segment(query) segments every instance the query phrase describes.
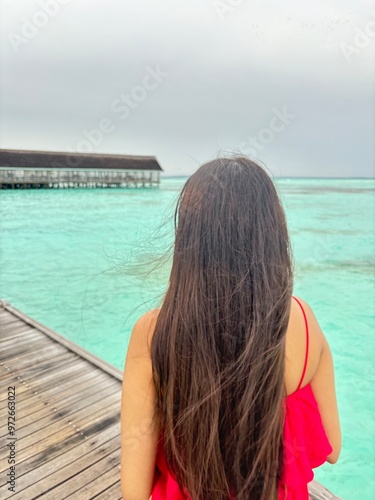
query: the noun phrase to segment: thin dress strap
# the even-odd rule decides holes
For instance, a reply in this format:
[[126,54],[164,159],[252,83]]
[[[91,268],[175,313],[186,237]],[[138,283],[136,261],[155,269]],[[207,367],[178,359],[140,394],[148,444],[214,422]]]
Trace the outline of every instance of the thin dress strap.
[[300,307],[302,311],[304,318],[306,330],[306,351],[304,365],[302,375],[300,381],[296,390],[299,390],[303,381],[306,371],[308,358],[309,348],[309,332],[308,323],[305,311],[301,303],[297,298],[293,296],[294,299],[296,300]]

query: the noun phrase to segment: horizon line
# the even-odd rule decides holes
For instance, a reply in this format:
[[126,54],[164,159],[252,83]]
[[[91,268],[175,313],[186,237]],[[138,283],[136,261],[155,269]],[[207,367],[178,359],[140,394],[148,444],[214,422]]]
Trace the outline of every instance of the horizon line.
[[[302,176],[275,176],[272,178],[279,179],[326,179],[331,180],[335,179],[342,180],[348,179],[353,180],[359,180],[363,179],[368,180],[375,180],[375,176],[369,177],[371,176],[347,176],[343,177],[339,176]],[[161,173],[160,176],[162,178],[180,178],[189,177],[193,174],[170,175]]]

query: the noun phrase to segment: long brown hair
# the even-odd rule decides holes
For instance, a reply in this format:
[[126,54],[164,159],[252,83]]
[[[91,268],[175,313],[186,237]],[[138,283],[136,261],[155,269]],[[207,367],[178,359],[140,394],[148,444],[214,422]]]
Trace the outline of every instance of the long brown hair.
[[244,156],[217,159],[203,165],[188,179],[181,192],[175,212],[175,239],[173,260],[169,283],[157,320],[151,345],[154,383],[156,388],[156,414],[160,420],[164,441],[164,452],[167,463],[177,480],[183,494],[188,493],[192,500],[228,500],[231,496],[240,500],[269,500],[277,498],[277,485],[281,472],[283,418],[285,335],[289,317],[293,277],[289,239],[284,212],[272,180],[261,166]]

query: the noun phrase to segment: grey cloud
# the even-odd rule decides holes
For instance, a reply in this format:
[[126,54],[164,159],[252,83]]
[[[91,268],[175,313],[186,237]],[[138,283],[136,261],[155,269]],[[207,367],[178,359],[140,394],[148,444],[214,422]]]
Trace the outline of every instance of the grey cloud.
[[[2,42],[2,54],[0,142],[2,147],[64,150],[77,144],[82,138],[82,129],[95,128],[103,117],[110,117],[115,125],[114,130],[95,150],[109,152],[157,155],[168,174],[189,173],[218,150],[237,149],[249,137],[268,127],[274,109],[286,108],[297,117],[257,154],[280,175],[374,176],[373,78],[368,64],[375,43],[374,39],[348,64],[339,48],[339,40],[351,41],[356,28],[369,22],[371,8],[366,4],[348,0],[314,4],[309,13],[289,1],[280,6],[277,0],[244,2],[223,19],[218,18],[212,2],[185,2],[177,1],[145,2],[110,0],[104,4],[96,0],[66,3],[53,20],[15,54],[7,37],[11,31],[20,32],[23,14],[31,17],[40,7],[40,3],[20,1],[17,5],[4,1],[5,17]],[[122,120],[111,108],[112,101],[141,83],[147,67],[158,67],[168,72],[168,77]],[[326,25],[331,18],[333,27],[328,30]]]

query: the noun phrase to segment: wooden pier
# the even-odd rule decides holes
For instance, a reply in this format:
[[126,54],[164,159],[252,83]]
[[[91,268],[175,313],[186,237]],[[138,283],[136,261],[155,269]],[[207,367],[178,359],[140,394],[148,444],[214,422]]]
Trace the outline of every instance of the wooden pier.
[[[0,304],[0,377],[1,381],[0,428],[0,499],[25,500],[39,498],[57,500],[66,498],[77,499],[117,500],[122,498],[120,487],[120,405],[122,372],[27,316],[3,300]],[[15,385],[16,401],[16,419],[15,423],[16,451],[16,468],[15,493],[8,490],[9,469],[8,458],[7,399],[8,395],[7,388]]]
[[132,188],[157,187],[160,183],[160,173],[162,169],[155,156],[138,156],[103,154],[73,153],[38,151],[24,151],[0,149],[0,189],[60,188],[101,188],[115,187]]
[[[29,500],[41,497],[45,500],[73,499],[118,500],[122,498],[120,487],[120,407],[122,372],[96,356],[26,315],[4,300],[0,300],[0,379],[1,383],[0,402],[0,499]],[[16,467],[15,492],[9,491],[10,466],[8,462],[9,453],[8,408],[8,387],[15,387],[16,414],[15,427]],[[315,480],[309,484],[310,500],[334,500],[339,499]]]

